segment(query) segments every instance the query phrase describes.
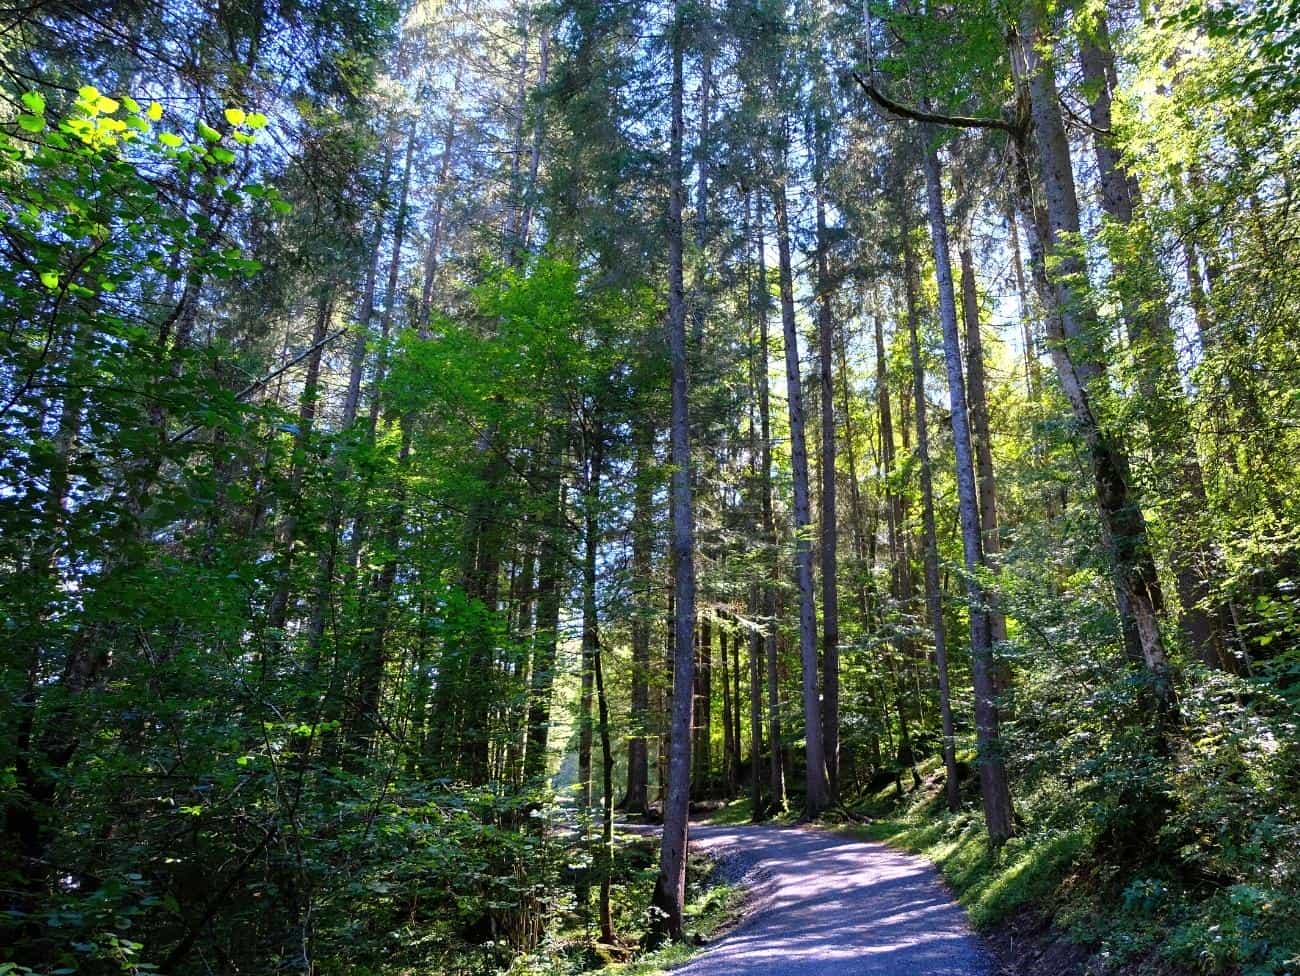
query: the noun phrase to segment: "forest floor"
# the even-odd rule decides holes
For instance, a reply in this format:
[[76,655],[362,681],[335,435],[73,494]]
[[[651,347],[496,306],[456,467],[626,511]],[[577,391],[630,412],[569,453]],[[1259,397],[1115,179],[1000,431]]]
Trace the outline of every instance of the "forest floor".
[[683,976],[989,976],[998,971],[993,958],[972,930],[965,914],[927,862],[880,843],[868,842],[813,828],[749,825],[692,824],[692,847],[720,860],[727,878],[744,885],[750,891],[742,921],[674,972]]

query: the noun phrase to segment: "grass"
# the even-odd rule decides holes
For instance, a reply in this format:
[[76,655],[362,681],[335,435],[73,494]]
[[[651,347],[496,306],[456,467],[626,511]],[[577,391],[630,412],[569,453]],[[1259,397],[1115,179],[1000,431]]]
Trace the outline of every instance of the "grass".
[[1043,906],[1052,899],[1086,848],[1088,838],[1080,831],[1054,831],[1015,837],[997,851],[991,850],[979,811],[968,808],[954,814],[943,809],[942,778],[936,763],[922,766],[923,786],[899,799],[892,785],[856,804],[854,812],[870,817],[868,824],[839,827],[850,835],[890,844],[933,862],[976,928],[985,931],[1028,905]]
[[[744,890],[737,886],[728,884],[706,884],[693,898],[689,898],[685,910],[687,932],[699,939],[709,941],[718,933],[726,929],[737,919],[744,901]],[[610,966],[604,972],[618,976],[658,976],[689,961],[699,950],[700,946],[693,941],[670,944],[644,955],[632,962]]]
[[979,816],[963,811],[928,823],[905,818],[878,820],[864,827],[849,828],[849,832],[865,839],[882,841],[921,856],[934,863],[977,929],[988,929],[1022,907],[1049,899],[1068,875],[1078,854],[1085,848],[1085,838],[1078,832],[1051,833],[1037,838],[1015,838],[997,852],[991,852]]

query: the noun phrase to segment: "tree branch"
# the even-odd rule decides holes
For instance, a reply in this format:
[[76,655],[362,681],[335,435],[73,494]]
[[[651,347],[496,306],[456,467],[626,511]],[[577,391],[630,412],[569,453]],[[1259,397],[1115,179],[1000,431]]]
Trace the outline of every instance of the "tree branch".
[[[306,359],[316,351],[332,342],[347,332],[347,326],[325,337],[268,374],[243,388],[235,396],[236,401],[240,402],[267,385],[273,380]],[[185,439],[200,428],[202,424],[193,424],[170,438],[169,443],[174,444]]]
[[881,108],[894,115],[912,121],[964,128],[996,129],[1005,131],[1013,135],[1017,134],[1017,127],[1010,121],[1003,119],[947,115],[930,112],[907,106],[895,101],[867,81],[858,72],[853,72],[852,76],[863,89],[869,98]]

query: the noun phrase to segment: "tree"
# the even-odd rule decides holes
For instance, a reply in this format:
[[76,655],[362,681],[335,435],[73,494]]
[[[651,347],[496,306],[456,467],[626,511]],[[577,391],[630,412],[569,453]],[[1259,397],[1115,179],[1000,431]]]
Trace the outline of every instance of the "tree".
[[687,355],[682,256],[682,220],[683,60],[682,11],[679,3],[675,6],[671,37],[672,76],[667,243],[669,303],[667,325],[672,381],[670,441],[673,469],[671,490],[672,560],[674,579],[674,657],[670,754],[660,866],[652,904],[663,914],[657,923],[663,934],[679,940],[682,936],[690,780],[691,727],[693,714],[695,590]]

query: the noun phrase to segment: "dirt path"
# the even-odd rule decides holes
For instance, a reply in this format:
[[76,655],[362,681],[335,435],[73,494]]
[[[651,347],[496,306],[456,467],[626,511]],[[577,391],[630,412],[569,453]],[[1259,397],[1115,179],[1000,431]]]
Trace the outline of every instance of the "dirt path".
[[726,876],[752,887],[754,897],[741,923],[676,972],[680,976],[991,976],[996,971],[989,955],[970,928],[963,910],[956,904],[926,862],[877,843],[861,842],[819,830],[765,826],[711,826],[691,825],[691,845],[721,858]]

